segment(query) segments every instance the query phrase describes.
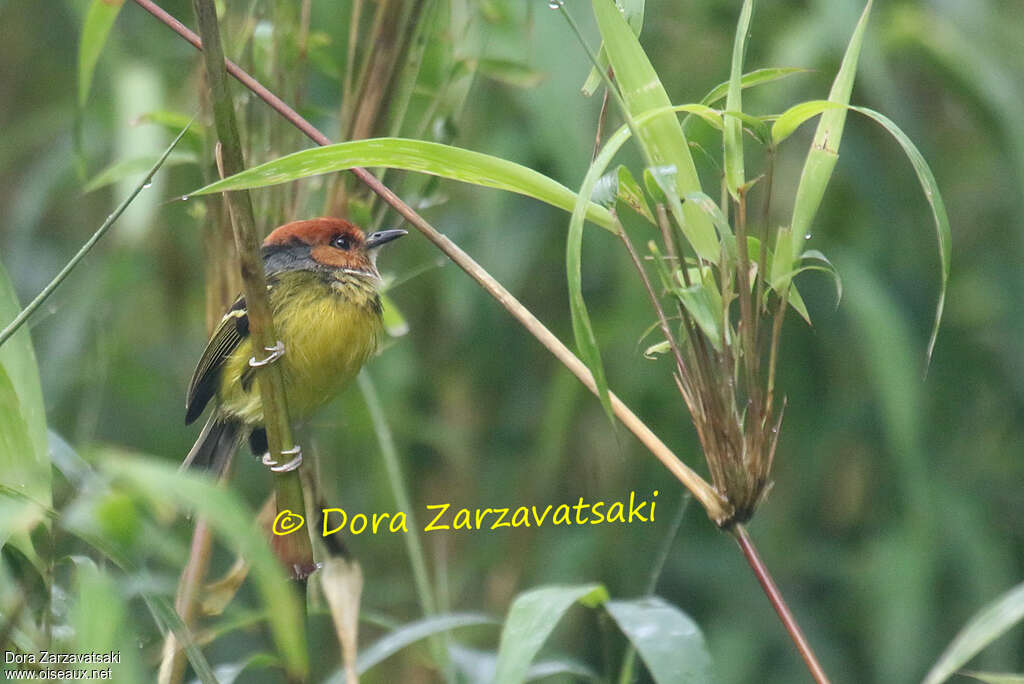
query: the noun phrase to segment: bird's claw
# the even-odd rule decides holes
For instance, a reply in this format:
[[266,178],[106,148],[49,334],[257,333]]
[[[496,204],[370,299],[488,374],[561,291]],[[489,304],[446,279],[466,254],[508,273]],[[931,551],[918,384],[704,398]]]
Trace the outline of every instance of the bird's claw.
[[285,355],[285,348],[282,341],[278,340],[274,346],[264,348],[269,354],[265,358],[258,360],[253,356],[249,359],[248,364],[250,367],[257,368],[266,366],[274,362]]
[[286,455],[294,457],[290,461],[280,464],[272,458],[269,452],[263,454],[262,463],[272,471],[280,473],[286,472],[290,472],[298,468],[303,463],[302,450],[300,445],[296,445],[289,449],[281,451],[282,456]]

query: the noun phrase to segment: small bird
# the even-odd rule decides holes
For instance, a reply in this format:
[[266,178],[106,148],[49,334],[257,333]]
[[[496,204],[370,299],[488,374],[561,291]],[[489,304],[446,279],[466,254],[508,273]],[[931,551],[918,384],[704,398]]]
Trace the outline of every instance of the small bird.
[[[247,438],[254,454],[264,454],[268,451],[262,403],[254,380],[259,368],[273,362],[281,365],[289,416],[301,422],[346,386],[378,348],[383,336],[382,307],[379,292],[381,280],[375,261],[381,246],[406,234],[406,230],[384,230],[367,236],[352,223],[334,217],[290,222],[272,231],[263,242],[262,254],[268,286],[269,302],[279,343],[264,353],[253,350],[245,301],[241,295],[223,316],[197,365],[187,391],[185,424],[195,422],[212,398],[214,410],[181,467],[200,467],[220,473],[236,448]],[[293,461],[282,467],[264,455],[264,464],[278,470],[295,468],[301,461],[301,450],[295,449]]]

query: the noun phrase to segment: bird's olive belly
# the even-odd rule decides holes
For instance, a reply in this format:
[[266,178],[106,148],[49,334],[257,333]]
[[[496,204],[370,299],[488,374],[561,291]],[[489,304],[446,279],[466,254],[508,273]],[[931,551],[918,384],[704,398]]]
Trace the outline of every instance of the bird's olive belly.
[[[289,414],[293,421],[301,421],[333,397],[353,379],[363,365],[377,350],[382,334],[381,316],[375,292],[362,288],[316,284],[294,288],[282,295],[272,290],[271,299],[277,336],[284,343],[285,353],[276,363],[282,370]],[[221,384],[220,404],[225,410],[250,424],[263,423],[263,411],[255,376],[263,370],[250,368],[248,361],[254,354],[250,340],[245,340],[225,366]],[[267,353],[259,352],[255,357],[263,358]]]

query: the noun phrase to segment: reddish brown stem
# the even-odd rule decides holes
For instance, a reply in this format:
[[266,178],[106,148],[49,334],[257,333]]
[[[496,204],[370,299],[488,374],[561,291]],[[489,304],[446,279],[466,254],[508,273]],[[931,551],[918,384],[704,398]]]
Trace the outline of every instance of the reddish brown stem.
[[744,526],[736,523],[730,529],[761,586],[797,648],[813,678],[819,684],[828,684],[829,680],[770,574],[760,557]]

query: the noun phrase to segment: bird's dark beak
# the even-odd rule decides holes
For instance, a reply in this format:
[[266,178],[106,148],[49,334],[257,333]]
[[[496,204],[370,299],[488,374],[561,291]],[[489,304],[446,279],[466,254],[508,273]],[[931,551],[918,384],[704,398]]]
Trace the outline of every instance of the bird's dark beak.
[[365,244],[366,250],[372,250],[407,234],[407,230],[397,229],[390,229],[373,233],[367,237]]

